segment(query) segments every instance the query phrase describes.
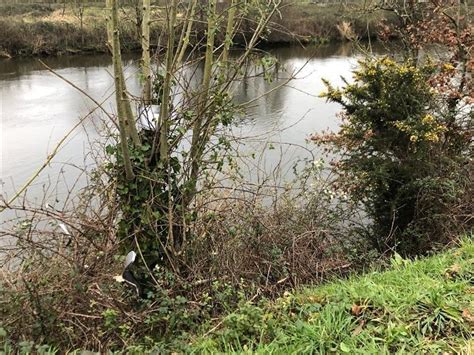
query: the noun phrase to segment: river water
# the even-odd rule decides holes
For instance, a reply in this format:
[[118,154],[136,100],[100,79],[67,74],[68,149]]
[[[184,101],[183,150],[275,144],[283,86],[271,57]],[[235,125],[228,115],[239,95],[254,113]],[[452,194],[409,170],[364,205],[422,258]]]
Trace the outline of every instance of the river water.
[[[260,137],[240,144],[239,149],[245,151],[260,150],[270,142],[277,149],[269,150],[261,155],[258,164],[262,171],[270,171],[278,165],[284,177],[286,171],[290,171],[295,160],[308,157],[308,152],[299,146],[305,146],[307,138],[313,133],[328,129],[337,129],[339,121],[336,115],[341,108],[337,105],[328,103],[317,95],[324,89],[320,78],[326,78],[336,85],[341,83],[341,75],[350,78],[350,72],[356,66],[357,56],[349,44],[305,48],[293,47],[269,50],[280,61],[280,75],[271,82],[265,81],[262,77],[250,78],[237,85],[234,95],[236,101],[245,102],[254,99],[284,81],[289,72],[297,72],[297,77],[280,89],[256,101],[246,114],[247,118],[234,127],[238,135]],[[0,113],[1,145],[0,177],[3,199],[13,195],[44,162],[59,141],[94,105],[82,94],[50,73],[36,59],[12,59],[0,61],[0,77],[1,99]],[[90,144],[100,138],[99,129],[102,117],[92,114],[66,141],[59,152],[29,188],[28,198],[39,203],[56,199],[59,204],[68,191],[78,189],[88,182],[81,178],[74,186],[84,167],[91,167],[94,161],[88,155]],[[107,109],[114,110],[113,100],[107,98],[112,94],[111,59],[106,55],[89,55],[43,59],[48,65],[100,102],[104,101]],[[140,92],[137,56],[125,57],[127,84],[130,92],[136,94]],[[248,167],[248,175],[256,174],[254,167]]]

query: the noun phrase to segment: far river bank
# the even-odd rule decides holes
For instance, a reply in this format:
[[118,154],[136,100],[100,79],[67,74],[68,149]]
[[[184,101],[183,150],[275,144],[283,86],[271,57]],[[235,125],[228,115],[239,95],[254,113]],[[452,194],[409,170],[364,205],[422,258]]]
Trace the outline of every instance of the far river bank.
[[[85,5],[83,12],[73,5],[64,7],[60,4],[54,5],[34,5],[0,5],[0,57],[57,56],[70,54],[103,53],[108,51],[106,44],[106,9],[98,4]],[[261,46],[279,46],[293,44],[314,44],[342,42],[351,39],[376,39],[378,30],[382,24],[392,23],[396,20],[387,13],[378,12],[366,13],[352,5],[329,5],[323,6],[313,3],[301,3],[283,7],[270,24],[271,29],[261,41]],[[123,51],[132,52],[140,49],[141,24],[136,20],[140,18],[139,9],[132,7],[123,7],[121,13],[122,18],[120,31]],[[151,43],[155,48],[166,42],[163,36],[163,22],[158,20],[153,22],[151,32]],[[253,32],[253,22],[247,19],[234,39],[234,45],[239,48]],[[205,30],[197,20],[191,41],[196,44],[203,38]],[[161,18],[159,9],[155,9],[157,19]],[[223,30],[217,36],[222,36]]]

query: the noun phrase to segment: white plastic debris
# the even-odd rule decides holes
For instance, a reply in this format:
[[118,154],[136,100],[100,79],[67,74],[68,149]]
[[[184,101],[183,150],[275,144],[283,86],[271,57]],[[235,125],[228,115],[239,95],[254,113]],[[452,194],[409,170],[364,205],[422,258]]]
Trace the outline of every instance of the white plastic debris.
[[135,261],[136,257],[136,253],[133,251],[131,251],[127,254],[124,265],[124,269],[125,269],[131,264]]
[[117,275],[113,277],[115,281],[120,282],[118,283],[123,283],[125,281],[122,275]]
[[58,223],[59,226],[64,233],[65,234],[69,236],[71,236],[71,234],[65,224],[61,223]]

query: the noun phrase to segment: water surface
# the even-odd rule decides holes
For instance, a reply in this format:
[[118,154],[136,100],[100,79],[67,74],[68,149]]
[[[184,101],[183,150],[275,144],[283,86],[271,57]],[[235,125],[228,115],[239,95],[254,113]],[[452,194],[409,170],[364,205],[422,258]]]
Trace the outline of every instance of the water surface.
[[[241,102],[251,101],[285,80],[289,72],[298,71],[297,77],[287,85],[256,101],[247,113],[247,118],[235,127],[236,134],[255,137],[240,145],[239,149],[246,152],[254,150],[258,153],[265,145],[262,140],[272,141],[276,149],[268,151],[255,163],[265,171],[271,171],[278,165],[282,171],[290,171],[294,161],[308,156],[307,150],[286,144],[304,145],[309,135],[328,129],[336,130],[340,120],[335,116],[340,109],[336,104],[328,103],[317,95],[324,89],[321,78],[326,78],[336,85],[341,83],[340,75],[350,77],[350,72],[356,64],[356,55],[349,45],[330,45],[305,49],[297,47],[282,48],[270,50],[279,60],[281,68],[279,76],[269,83],[261,77],[245,80],[236,85],[235,100]],[[25,183],[34,171],[40,167],[59,141],[95,104],[76,90],[50,73],[36,59],[11,59],[0,61],[1,115],[1,149],[0,176],[3,197],[7,198]],[[67,190],[78,189],[88,182],[83,178],[73,187],[83,167],[93,165],[93,160],[88,155],[91,142],[99,139],[99,129],[104,116],[97,113],[86,120],[83,125],[71,135],[52,162],[40,175],[29,189],[29,198],[41,203],[45,191],[55,193],[46,199],[55,199],[60,202],[67,197]],[[108,109],[114,110],[112,95],[111,59],[106,54],[68,57],[48,58],[44,60],[49,66],[87,92]],[[135,95],[140,93],[140,85],[138,70],[138,59],[133,56],[125,59],[128,90]],[[256,174],[254,167],[248,167],[249,176]]]

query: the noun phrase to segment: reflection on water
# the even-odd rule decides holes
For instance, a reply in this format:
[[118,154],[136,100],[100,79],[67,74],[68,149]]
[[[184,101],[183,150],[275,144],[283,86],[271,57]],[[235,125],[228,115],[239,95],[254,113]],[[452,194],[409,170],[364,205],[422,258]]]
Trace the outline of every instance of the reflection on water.
[[[337,105],[328,103],[316,96],[324,89],[321,80],[322,76],[336,84],[341,83],[340,75],[348,76],[356,61],[351,45],[329,45],[304,49],[297,47],[270,49],[271,53],[278,58],[281,68],[273,82],[267,82],[261,77],[252,77],[234,84],[234,99],[240,103],[252,101],[252,105],[245,119],[234,129],[237,135],[265,138],[269,141],[293,143],[303,145],[310,134],[326,129],[335,129],[338,125],[336,114],[339,109]],[[0,60],[1,114],[1,166],[2,196],[11,196],[45,160],[50,152],[67,131],[94,106],[90,101],[66,83],[52,75],[35,59]],[[47,169],[43,171],[30,190],[31,196],[40,198],[47,187],[53,185],[59,193],[56,199],[61,200],[61,191],[66,191],[79,175],[82,166],[93,163],[87,154],[90,142],[99,137],[97,127],[102,118],[97,114],[86,120],[83,127],[75,131]],[[111,58],[106,55],[93,55],[50,58],[44,60],[49,66],[87,92],[108,109],[113,110],[113,103],[110,97],[113,92],[113,80],[111,76]],[[265,170],[271,169],[280,161],[290,167],[293,161],[308,154],[302,149],[285,147],[280,150],[267,151],[263,157]],[[139,94],[138,57],[125,55],[126,72],[128,89],[133,94]],[[259,150],[263,146],[261,141],[249,140],[240,146],[241,151]],[[266,96],[258,98],[264,93],[285,82],[290,72],[297,72],[297,78]],[[87,182],[84,178],[78,186]]]
[[[269,49],[269,52],[276,56],[281,61],[292,59],[299,59],[306,60],[310,58],[318,58],[323,59],[331,57],[346,57],[353,56],[355,52],[351,44],[338,44],[304,48],[302,47],[286,47]],[[43,60],[51,67],[56,70],[73,68],[78,69],[82,68],[85,69],[93,67],[107,67],[112,65],[110,55],[104,54],[97,54],[95,55],[83,55],[52,57]],[[2,81],[7,80],[18,80],[23,75],[27,75],[34,71],[41,71],[45,69],[38,60],[31,58],[17,58],[13,59],[0,59],[0,78]],[[127,62],[139,59],[137,54],[123,54],[123,59]],[[380,52],[381,48],[375,48]]]

